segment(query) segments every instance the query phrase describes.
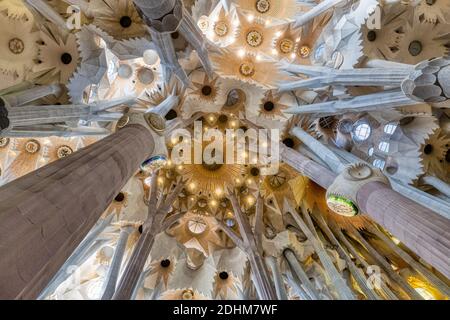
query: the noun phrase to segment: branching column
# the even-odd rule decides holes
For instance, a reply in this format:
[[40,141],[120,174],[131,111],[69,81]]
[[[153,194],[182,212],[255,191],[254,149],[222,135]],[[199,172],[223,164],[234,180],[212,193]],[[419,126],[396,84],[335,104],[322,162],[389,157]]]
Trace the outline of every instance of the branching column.
[[158,172],[156,170],[151,177],[151,191],[148,209],[148,216],[143,225],[143,231],[134,249],[130,259],[126,267],[113,298],[115,300],[128,300],[132,297],[149,255],[154,242],[155,236],[172,224],[181,217],[183,213],[177,213],[165,219],[172,205],[182,189],[184,185],[184,181],[179,181],[175,187],[159,207],[157,205],[158,201],[157,196],[157,184],[156,184]]
[[236,219],[238,223],[241,236],[240,237],[222,222],[218,221],[220,227],[235,243],[242,251],[246,252],[251,267],[256,289],[261,300],[273,300],[278,297],[270,280],[269,272],[263,258],[263,251],[261,243],[262,231],[263,226],[262,222],[263,206],[261,195],[258,195],[256,207],[256,219],[255,231],[253,232],[248,221],[242,212],[236,196],[233,192],[230,192],[230,200],[232,204]]
[[126,246],[130,235],[134,229],[134,226],[128,225],[123,227],[122,226],[119,236],[112,261],[110,266],[106,277],[104,286],[105,288],[102,296],[102,300],[107,300],[111,299],[115,291],[117,282],[121,267],[123,258],[125,254]]

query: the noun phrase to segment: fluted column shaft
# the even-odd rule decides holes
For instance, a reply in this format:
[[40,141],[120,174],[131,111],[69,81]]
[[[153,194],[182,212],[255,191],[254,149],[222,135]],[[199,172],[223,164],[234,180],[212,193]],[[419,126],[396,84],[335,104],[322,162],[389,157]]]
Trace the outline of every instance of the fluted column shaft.
[[394,191],[384,184],[377,182],[370,182],[363,186],[357,193],[357,199],[358,205],[363,212],[367,212],[375,221],[384,227],[411,250],[442,273],[448,278],[450,278],[450,265],[449,261],[450,253],[450,221],[425,207],[414,202]]
[[249,263],[251,267],[251,271],[254,278],[255,284],[254,282],[260,300],[272,300],[276,299],[276,293],[274,289],[270,280],[269,272],[263,259],[260,255],[250,252],[248,255]]
[[142,125],[133,124],[65,158],[56,161],[16,180],[0,188],[0,257],[0,299],[34,299],[59,269],[82,240],[130,177],[134,174],[143,160],[152,155],[155,145],[151,131]]
[[[414,252],[450,279],[450,266],[448,257],[450,257],[450,221],[442,216],[394,191],[388,186],[378,182],[371,182],[364,185],[357,193],[357,203],[362,212],[366,213]],[[289,148],[282,148],[282,155],[283,161],[324,188],[328,188],[334,180],[336,175],[329,170]]]
[[294,150],[287,147],[281,147],[281,157],[284,162],[296,170],[303,175],[308,177],[316,183],[325,189],[329,187],[333,182],[336,176],[333,172],[310,159],[302,155]]
[[144,267],[153,245],[155,236],[154,231],[149,228],[144,230],[139,239],[134,249],[131,257],[127,265],[123,275],[119,283],[115,294],[112,299],[115,300],[129,300],[132,296],[136,285],[139,281],[140,276]]

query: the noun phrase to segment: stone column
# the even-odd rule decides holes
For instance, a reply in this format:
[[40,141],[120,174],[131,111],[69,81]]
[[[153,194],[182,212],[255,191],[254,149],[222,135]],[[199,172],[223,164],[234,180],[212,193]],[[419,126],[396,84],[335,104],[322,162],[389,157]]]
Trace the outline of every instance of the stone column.
[[422,182],[429,185],[433,187],[443,194],[448,197],[450,197],[450,185],[445,182],[442,180],[434,176],[430,176],[426,175],[421,178],[421,182]]
[[219,226],[241,250],[247,254],[248,259],[251,269],[252,276],[258,295],[261,300],[273,300],[277,298],[276,293],[271,282],[268,270],[263,258],[262,236],[263,200],[259,194],[257,198],[255,217],[255,226],[253,231],[247,219],[242,212],[237,196],[234,192],[230,192],[229,196],[233,209],[235,217],[237,221],[241,236],[238,235],[222,221],[218,221]]
[[285,110],[286,113],[293,114],[315,114],[315,116],[341,115],[347,113],[356,113],[372,111],[380,111],[399,107],[419,104],[420,103],[406,96],[402,90],[398,89],[359,96],[340,100],[336,100],[292,107]]
[[[442,216],[450,220],[450,203],[446,202],[446,201],[432,195],[412,186],[401,183],[392,178],[389,178],[393,190],[399,193],[420,205],[422,203],[426,203],[428,208]],[[331,146],[326,146],[344,160],[346,164],[358,162],[362,162],[363,161],[351,153],[350,153],[345,150],[341,149]]]
[[333,172],[310,159],[302,155],[296,151],[282,145],[281,150],[281,157],[282,161],[289,165],[303,175],[306,176],[325,189],[329,187],[334,180],[336,176]]
[[274,282],[277,296],[279,300],[288,300],[284,283],[281,273],[279,268],[277,259],[275,257],[269,256],[270,257],[266,257],[266,261],[270,268],[272,273],[272,275]]
[[293,251],[289,249],[286,249],[283,254],[288,262],[291,269],[295,274],[300,281],[303,288],[310,297],[315,300],[319,299],[319,294],[314,286],[309,279],[308,275],[306,273],[303,269],[296,257]]
[[46,1],[42,0],[26,0],[27,3],[35,9],[43,16],[63,30],[68,30],[67,24],[65,19],[49,5]]
[[142,114],[131,114],[120,121],[121,130],[67,157],[54,162],[5,185],[0,188],[0,257],[0,299],[35,299],[75,249],[128,180],[136,171],[141,163],[153,154],[164,142],[159,141],[159,136],[154,130],[164,130],[164,121],[157,116],[146,115],[146,122]]
[[181,215],[180,213],[176,214],[164,221],[168,214],[173,203],[180,192],[184,185],[184,181],[179,181],[175,188],[171,192],[160,206],[157,206],[157,180],[158,172],[153,172],[151,183],[151,193],[148,208],[148,215],[146,220],[143,225],[143,231],[135,247],[112,299],[115,300],[127,300],[131,299],[140,278],[154,242],[156,235],[162,231],[169,225],[173,223],[173,219],[179,218]]
[[376,222],[382,226],[402,242],[410,249],[448,278],[450,278],[450,265],[449,261],[450,253],[450,221],[427,208],[416,203],[389,188],[387,185],[379,182],[370,182],[362,186],[355,196],[359,206],[363,212],[367,212]]
[[28,103],[47,96],[52,95],[58,96],[61,92],[61,86],[57,84],[51,84],[49,85],[37,86],[24,90],[7,94],[1,97],[0,98],[0,103],[13,107],[24,105]]
[[324,0],[315,6],[310,10],[296,18],[294,23],[294,27],[299,27],[304,25],[311,21],[316,17],[317,17],[328,10],[336,6],[346,3],[349,0]]
[[[338,193],[353,198],[353,204],[359,207],[359,212],[368,214],[380,225],[386,229],[410,249],[448,278],[450,278],[450,265],[447,260],[450,255],[450,221],[442,216],[394,191],[389,185],[379,181],[388,179],[377,176],[378,181],[362,181],[361,177],[368,174],[367,168],[361,166],[362,162],[351,169],[350,173],[346,170],[340,175],[349,177],[356,174],[356,176],[334,184],[336,177],[334,173],[291,149],[283,147],[281,151],[283,161],[327,190],[333,183]],[[375,171],[370,171],[368,180]]]
[[39,299],[43,299],[56,290],[60,284],[64,282],[68,278],[70,274],[70,268],[74,266],[79,266],[98,249],[99,245],[103,244],[105,241],[95,241],[98,237],[112,221],[113,215],[112,215],[96,223],[98,224],[90,230],[88,234],[78,246],[69,258],[65,262],[64,264],[52,279],[46,288],[39,294]]
[[404,79],[408,77],[414,66],[412,65],[408,68],[401,67],[379,68],[368,68],[346,69],[340,70],[328,67],[303,65],[293,66],[290,65],[282,67],[287,71],[292,70],[303,75],[309,76],[309,78],[292,81],[284,81],[279,84],[279,91],[291,91],[303,88],[319,88],[327,86],[364,86],[399,87]]
[[114,253],[114,255],[105,280],[105,286],[104,292],[102,296],[102,300],[110,300],[115,292],[116,286],[122,263],[123,258],[125,253],[126,245],[128,241],[130,235],[134,229],[134,227],[129,225],[121,228],[118,241]]

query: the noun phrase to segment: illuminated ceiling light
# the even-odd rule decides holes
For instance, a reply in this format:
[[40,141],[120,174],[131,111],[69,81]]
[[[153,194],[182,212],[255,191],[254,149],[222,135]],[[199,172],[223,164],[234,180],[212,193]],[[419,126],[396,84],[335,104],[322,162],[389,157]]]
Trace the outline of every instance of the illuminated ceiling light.
[[243,49],[239,49],[237,52],[238,57],[242,58],[243,57],[245,56],[245,50]]
[[221,196],[223,192],[224,191],[220,188],[217,188],[215,191],[215,192],[217,196]]
[[255,16],[251,14],[247,16],[248,23],[249,22],[253,22],[255,17],[253,17]]
[[227,218],[225,219],[225,223],[228,227],[232,228],[235,224],[235,220],[232,218]]
[[146,178],[145,177],[144,183],[148,186],[152,185],[151,184],[151,176]]

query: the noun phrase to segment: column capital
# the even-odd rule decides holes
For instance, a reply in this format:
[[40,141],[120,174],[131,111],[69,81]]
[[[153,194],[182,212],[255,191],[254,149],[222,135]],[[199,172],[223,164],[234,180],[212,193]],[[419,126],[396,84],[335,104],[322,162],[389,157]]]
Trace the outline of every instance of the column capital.
[[357,201],[357,193],[365,184],[372,182],[380,182],[389,185],[389,180],[384,175],[380,169],[372,167],[364,163],[355,163],[348,166],[337,176],[332,184],[327,188],[326,198],[327,204],[330,209],[339,214],[345,216],[353,216],[361,213]]
[[175,32],[178,28],[180,24],[184,14],[183,7],[183,2],[180,0],[175,0],[165,1],[157,0],[157,7],[153,7],[148,1],[144,2],[141,0],[134,0],[135,7],[140,15],[147,25],[153,29],[158,32],[165,33],[170,33]]
[[126,126],[135,125],[139,125],[145,127],[150,132],[153,137],[154,141],[154,148],[153,155],[158,155],[163,156],[167,158],[168,153],[165,141],[166,121],[162,116],[156,113],[146,112],[148,113],[128,112],[118,120],[116,127],[116,131],[120,130]]
[[416,65],[407,78],[402,82],[401,87],[404,94],[410,99],[421,102],[426,102],[439,105],[448,103],[450,96],[450,87],[449,83],[450,77],[450,58],[446,57],[442,57],[424,61]]

